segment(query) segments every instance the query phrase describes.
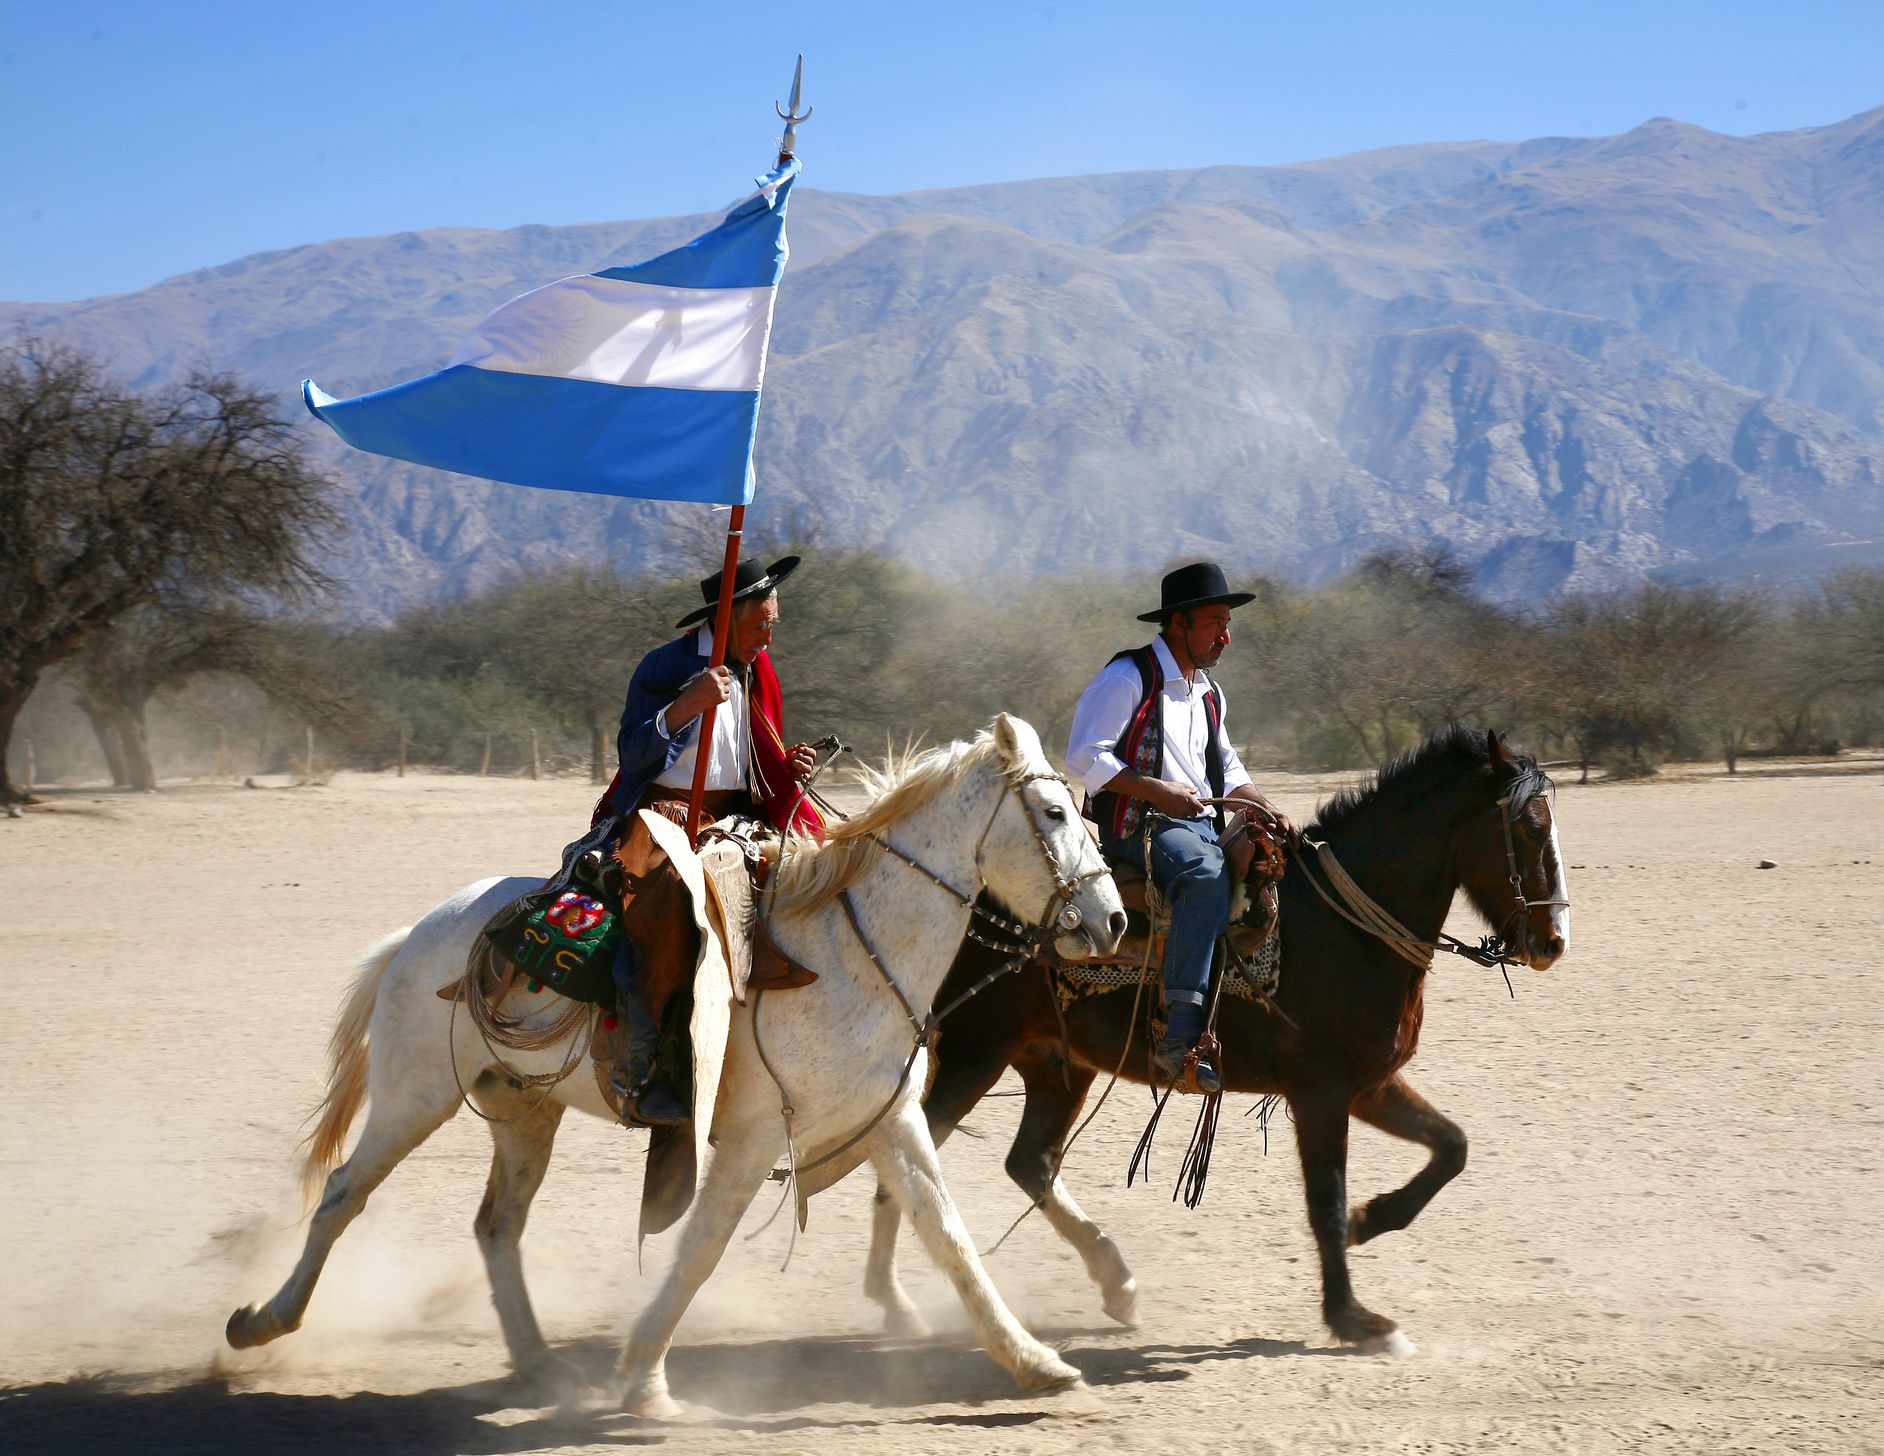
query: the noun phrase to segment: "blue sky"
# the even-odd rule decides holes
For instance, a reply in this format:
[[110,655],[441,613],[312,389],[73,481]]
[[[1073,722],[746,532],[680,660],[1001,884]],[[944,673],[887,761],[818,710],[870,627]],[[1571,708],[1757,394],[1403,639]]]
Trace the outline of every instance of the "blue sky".
[[0,0],[0,299],[63,300],[131,289],[248,253],[337,237],[456,225],[552,224],[709,210],[732,198],[765,163],[796,51],[807,53],[807,97],[818,113],[800,137],[809,186],[868,192],[1125,169],[1288,162],[1416,141],[1614,133],[1661,114],[1733,134],[1824,124],[1884,103],[1884,4],[1587,0],[1289,5],[954,0],[949,4],[605,0],[287,5],[275,0]]

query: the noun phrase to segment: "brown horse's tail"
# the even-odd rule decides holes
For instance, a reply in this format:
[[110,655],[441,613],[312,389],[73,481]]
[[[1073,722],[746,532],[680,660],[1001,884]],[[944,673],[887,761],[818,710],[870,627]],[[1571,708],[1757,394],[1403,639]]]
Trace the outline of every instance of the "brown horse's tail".
[[301,1169],[305,1211],[313,1209],[329,1171],[340,1162],[346,1136],[367,1097],[368,1029],[384,974],[410,935],[410,926],[385,937],[360,959],[356,976],[344,1000],[329,1042],[329,1075],[325,1095],[309,1119],[316,1124],[301,1142],[308,1149]]

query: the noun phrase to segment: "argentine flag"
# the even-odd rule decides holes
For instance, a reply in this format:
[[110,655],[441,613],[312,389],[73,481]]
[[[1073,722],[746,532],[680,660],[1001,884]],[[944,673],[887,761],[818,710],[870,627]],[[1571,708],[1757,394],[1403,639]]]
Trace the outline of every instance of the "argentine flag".
[[800,169],[795,160],[767,177],[713,229],[692,242],[644,263],[560,280],[510,300],[481,321],[439,372],[351,399],[334,399],[309,380],[302,382],[307,407],[355,448],[471,475],[539,488],[738,505],[752,500],[751,454],[777,284],[787,258],[785,219],[789,190]]

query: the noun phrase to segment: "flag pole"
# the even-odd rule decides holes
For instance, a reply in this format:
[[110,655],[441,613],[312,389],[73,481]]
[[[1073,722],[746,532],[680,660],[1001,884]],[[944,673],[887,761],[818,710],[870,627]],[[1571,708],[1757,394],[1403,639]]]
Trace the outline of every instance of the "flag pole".
[[[730,637],[736,569],[742,543],[745,505],[731,506],[714,626],[709,671],[724,666]],[[697,845],[703,821],[706,782],[719,703],[710,703],[701,715],[686,826],[689,842]],[[803,56],[797,58],[789,108],[774,106],[786,124],[775,166],[782,167],[794,159],[796,126],[811,116],[809,107],[800,115]]]

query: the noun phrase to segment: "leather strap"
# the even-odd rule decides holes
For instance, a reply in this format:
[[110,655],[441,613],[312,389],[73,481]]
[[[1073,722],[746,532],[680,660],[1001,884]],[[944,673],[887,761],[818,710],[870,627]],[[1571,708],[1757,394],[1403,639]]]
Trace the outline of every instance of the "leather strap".
[[746,986],[751,990],[780,990],[797,988],[811,984],[819,978],[817,973],[786,955],[778,946],[763,923],[755,924],[755,939],[752,970]]

